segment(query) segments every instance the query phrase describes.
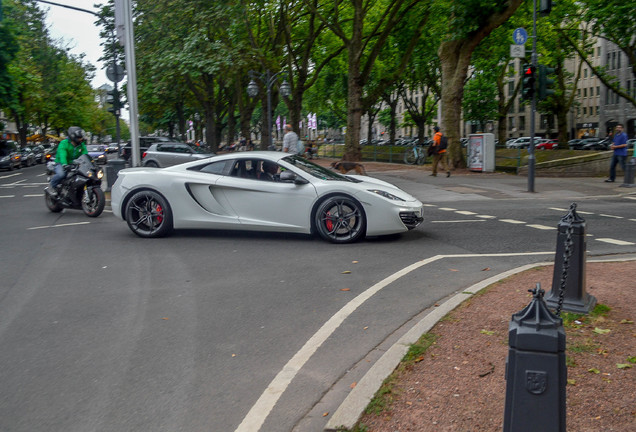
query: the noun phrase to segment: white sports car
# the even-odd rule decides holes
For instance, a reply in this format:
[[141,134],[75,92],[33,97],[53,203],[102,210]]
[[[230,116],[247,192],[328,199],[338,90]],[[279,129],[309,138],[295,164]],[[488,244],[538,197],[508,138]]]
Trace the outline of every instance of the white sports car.
[[161,169],[153,168],[133,168],[121,170],[111,192],[112,213],[126,222],[133,232],[142,237],[158,237],[166,235],[173,229],[212,229],[318,233],[322,238],[335,243],[345,243],[357,241],[366,235],[375,236],[405,232],[419,225],[423,218],[423,204],[392,184],[366,176],[344,176],[295,155],[279,152],[243,152],[216,156]]

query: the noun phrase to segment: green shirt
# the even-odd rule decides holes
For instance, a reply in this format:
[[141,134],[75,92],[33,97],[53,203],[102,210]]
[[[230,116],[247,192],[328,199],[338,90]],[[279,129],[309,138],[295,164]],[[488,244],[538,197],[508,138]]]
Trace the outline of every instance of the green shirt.
[[56,154],[55,162],[61,164],[66,165],[70,164],[82,154],[88,154],[87,149],[85,142],[80,143],[79,145],[75,146],[67,139],[62,140],[58,146]]

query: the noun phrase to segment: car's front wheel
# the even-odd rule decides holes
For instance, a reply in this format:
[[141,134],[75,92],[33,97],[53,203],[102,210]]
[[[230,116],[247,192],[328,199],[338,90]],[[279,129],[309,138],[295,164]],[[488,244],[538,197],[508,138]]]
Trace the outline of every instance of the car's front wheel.
[[147,190],[135,193],[128,201],[125,208],[125,214],[127,223],[132,232],[141,237],[148,238],[161,237],[166,235],[172,231],[173,227],[173,219],[171,210],[167,201],[163,196],[156,192]]
[[316,212],[314,221],[317,232],[324,239],[333,243],[349,243],[354,242],[362,238],[366,232],[366,217],[361,204],[348,196],[340,195],[328,198],[319,205]]

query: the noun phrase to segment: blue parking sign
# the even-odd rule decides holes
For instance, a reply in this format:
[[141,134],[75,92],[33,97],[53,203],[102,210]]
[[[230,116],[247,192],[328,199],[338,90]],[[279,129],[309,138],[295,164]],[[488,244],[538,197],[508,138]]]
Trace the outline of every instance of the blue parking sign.
[[524,28],[518,28],[514,30],[512,37],[514,43],[518,45],[522,45],[525,44],[528,38],[528,34]]

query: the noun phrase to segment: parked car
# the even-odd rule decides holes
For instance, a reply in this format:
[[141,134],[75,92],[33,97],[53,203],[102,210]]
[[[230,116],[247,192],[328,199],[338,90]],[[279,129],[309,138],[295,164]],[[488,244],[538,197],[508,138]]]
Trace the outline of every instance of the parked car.
[[550,140],[542,140],[544,141],[537,144],[535,144],[535,149],[540,150],[546,150],[546,149],[550,150],[554,150],[558,149],[558,140],[554,139]]
[[415,228],[422,222],[425,209],[420,201],[392,184],[367,176],[345,176],[298,156],[280,152],[237,152],[191,162],[159,170],[144,168],[125,169],[120,171],[111,193],[112,214],[125,221],[132,232],[141,237],[159,237],[167,235],[174,229],[204,229],[288,232],[308,234],[316,233],[325,240],[334,243],[348,243],[360,240],[366,235],[379,236],[405,232]]
[[89,155],[95,163],[100,164],[107,164],[106,145],[87,145],[87,150]]
[[12,141],[1,140],[0,143],[0,169],[6,169],[10,171],[17,168],[18,169],[22,167],[21,160],[21,154],[16,143]]
[[582,147],[582,143],[583,139],[573,139],[569,141],[568,140],[568,145],[569,149],[574,150],[580,150]]
[[30,147],[24,147],[20,149],[21,155],[21,160],[22,166],[29,167],[34,165],[37,164],[35,155]]
[[42,164],[46,162],[46,158],[45,151],[44,147],[41,145],[37,145],[32,147],[32,150],[35,156],[36,161],[38,164]]
[[595,149],[595,146],[599,145],[600,139],[598,138],[587,138],[582,140],[579,144],[579,149],[582,150],[590,150]]
[[528,137],[520,137],[513,141],[510,141],[506,143],[506,148],[525,148],[529,147],[530,139],[532,138]]
[[199,148],[192,147],[185,143],[175,142],[162,142],[153,144],[142,154],[142,165],[149,167],[157,167],[162,168],[192,161],[198,159],[208,158],[216,154],[204,151]]
[[[140,159],[145,151],[154,143],[159,142],[173,142],[175,141],[167,137],[157,136],[156,137],[150,136],[145,136],[143,137],[139,137],[140,149]],[[122,148],[121,156],[124,160],[128,161],[131,157],[131,144],[129,140]]]

